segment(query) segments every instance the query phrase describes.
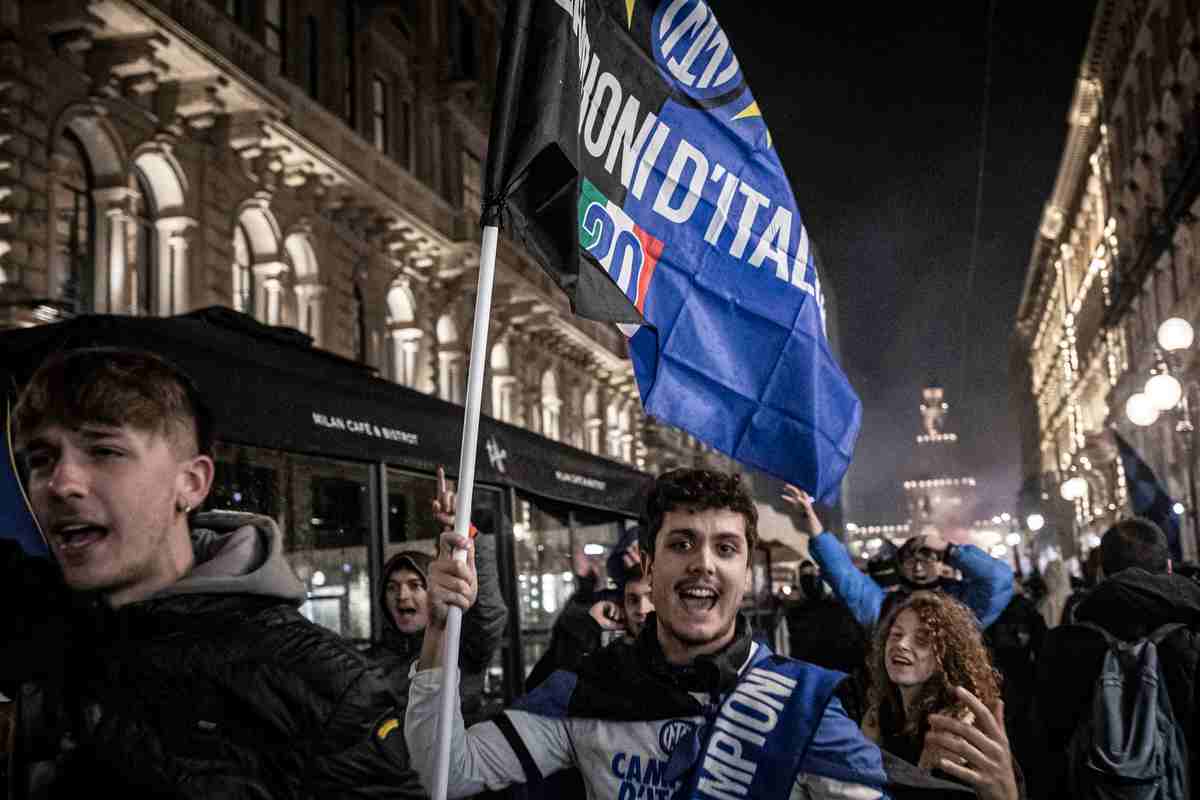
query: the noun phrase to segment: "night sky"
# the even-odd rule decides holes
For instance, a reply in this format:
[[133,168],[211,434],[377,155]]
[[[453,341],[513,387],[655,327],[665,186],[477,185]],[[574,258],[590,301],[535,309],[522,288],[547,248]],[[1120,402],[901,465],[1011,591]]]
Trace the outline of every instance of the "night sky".
[[958,433],[965,467],[980,481],[981,516],[1013,508],[1019,480],[1019,444],[1009,398],[1009,352],[1013,322],[1041,213],[1053,186],[1067,131],[1067,116],[1095,5],[1092,0],[993,3],[991,79],[982,211],[972,292],[967,293],[978,172],[988,33],[989,3],[881,4],[709,0],[728,35],[770,128],[802,214],[823,259],[823,281],[833,284],[840,320],[843,367],[864,402],[864,422],[852,470],[850,519],[860,522],[903,521],[901,481],[919,429],[920,388],[931,380],[941,381],[951,408],[946,430]]

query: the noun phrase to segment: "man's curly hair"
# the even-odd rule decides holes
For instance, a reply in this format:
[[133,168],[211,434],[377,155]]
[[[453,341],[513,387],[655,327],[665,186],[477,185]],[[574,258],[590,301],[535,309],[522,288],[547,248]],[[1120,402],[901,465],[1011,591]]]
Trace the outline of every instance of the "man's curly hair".
[[666,513],[677,510],[696,512],[715,510],[728,510],[739,514],[744,518],[748,553],[751,558],[758,539],[758,511],[751,495],[738,474],[711,470],[682,468],[666,472],[657,479],[647,497],[640,533],[639,545],[643,554],[654,557],[656,542]]
[[[918,591],[896,605],[876,630],[868,660],[870,679],[867,700],[868,714],[875,713],[883,736],[903,735],[922,742],[929,727],[928,716],[934,712],[962,719],[970,709],[953,692],[954,687],[961,686],[977,697],[986,707],[991,708],[1000,697],[1001,676],[994,667],[974,613],[965,605],[942,592]],[[886,667],[886,642],[897,617],[906,610],[913,611],[929,635],[937,665],[934,672],[921,688],[914,704],[916,712],[911,718],[906,717],[899,688],[891,682]]]

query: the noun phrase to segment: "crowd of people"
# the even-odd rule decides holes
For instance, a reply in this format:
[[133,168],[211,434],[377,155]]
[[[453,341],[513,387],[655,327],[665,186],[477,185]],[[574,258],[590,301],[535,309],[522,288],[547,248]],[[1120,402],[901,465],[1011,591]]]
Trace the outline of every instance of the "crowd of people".
[[212,419],[190,377],[163,359],[142,351],[95,348],[59,353],[46,361],[25,387],[13,415],[14,441],[26,468],[29,498],[55,559],[32,558],[0,535],[1,693],[8,698],[4,774],[9,798],[71,798],[99,789],[141,798],[427,797],[433,791],[443,665],[441,645],[450,608],[463,609],[460,696],[450,727],[449,797],[504,794],[548,798],[912,798],[1195,797],[1200,716],[1195,709],[1200,653],[1200,584],[1171,561],[1164,533],[1150,521],[1130,517],[1107,530],[1088,562],[1089,583],[1070,596],[1062,575],[1046,569],[1037,587],[976,547],[929,533],[910,538],[893,555],[859,569],[836,534],[824,528],[806,492],[789,486],[784,494],[811,552],[779,613],[778,637],[755,632],[743,611],[758,534],[758,508],[737,475],[698,469],[672,470],[653,481],[641,524],[613,549],[606,571],[614,586],[583,574],[519,700],[497,713],[482,704],[483,674],[511,622],[500,593],[495,544],[507,521],[476,513],[470,527],[486,535],[461,538],[453,532],[454,497],[441,472],[433,511],[442,528],[435,553],[405,549],[384,564],[378,600],[384,635],[365,647],[308,621],[297,609],[305,591],[283,555],[283,534],[268,516],[200,511],[214,479]]

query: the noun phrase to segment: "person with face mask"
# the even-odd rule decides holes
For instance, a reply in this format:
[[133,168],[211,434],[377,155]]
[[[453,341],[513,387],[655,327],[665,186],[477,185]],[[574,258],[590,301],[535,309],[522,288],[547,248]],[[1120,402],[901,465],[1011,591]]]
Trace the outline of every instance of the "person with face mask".
[[862,724],[863,734],[891,753],[927,772],[936,773],[974,788],[978,797],[994,800],[1014,800],[1022,795],[1020,771],[1013,758],[1004,726],[1003,702],[1000,698],[1000,676],[993,665],[972,611],[941,592],[917,591],[894,606],[876,631],[869,663],[868,709]]
[[[795,521],[799,530],[809,535],[810,552],[836,595],[848,606],[860,624],[870,629],[898,602],[917,590],[943,591],[967,605],[976,615],[983,627],[991,625],[1009,603],[1013,592],[1013,571],[1005,562],[991,557],[973,545],[955,545],[948,543],[935,533],[911,537],[898,552],[899,587],[889,594],[874,581],[855,567],[847,550],[835,535],[825,530],[813,507],[813,498],[795,486],[787,485],[782,498],[797,510]],[[959,581],[942,576],[942,564],[960,570],[964,578]]]

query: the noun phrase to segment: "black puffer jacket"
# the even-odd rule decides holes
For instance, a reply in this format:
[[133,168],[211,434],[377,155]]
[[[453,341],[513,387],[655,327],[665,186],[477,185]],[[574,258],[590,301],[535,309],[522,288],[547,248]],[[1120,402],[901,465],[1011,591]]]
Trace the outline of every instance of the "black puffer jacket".
[[[484,693],[486,671],[503,640],[509,614],[500,589],[496,536],[483,531],[475,539],[476,565],[478,583],[477,602],[463,615],[460,644],[461,692],[463,716],[469,726],[491,715]],[[386,599],[386,578],[404,562],[402,551],[389,559],[382,572],[385,577],[377,597],[383,622],[381,640],[366,651],[369,658],[386,664],[389,669],[403,676],[407,696],[407,676],[412,663],[419,657],[424,633],[407,634],[399,630],[394,621]]]
[[[1200,716],[1196,694],[1200,668],[1200,585],[1178,575],[1154,574],[1132,567],[1100,582],[1077,606],[1076,620],[1098,625],[1120,640],[1131,641],[1145,637],[1162,625],[1178,622],[1188,626],[1165,639],[1157,648],[1175,719],[1184,729],[1192,759],[1191,775],[1200,775]],[[1061,797],[1066,790],[1065,754],[1077,721],[1087,714],[1094,686],[1107,647],[1102,637],[1094,631],[1068,624],[1050,630],[1038,660],[1035,709],[1036,731],[1043,737],[1033,782],[1039,797]],[[1193,797],[1200,797],[1200,784],[1193,784]]]
[[[97,605],[56,615],[70,626],[69,642],[41,642],[39,663],[54,663],[45,654],[59,644],[64,668],[47,671],[32,664],[19,693],[18,745],[13,754],[13,797],[82,797],[102,788],[135,797],[212,798],[422,797],[423,793],[409,765],[402,732],[403,683],[356,651],[348,641],[307,621],[295,608],[303,590],[283,558],[279,534],[268,518],[223,512],[201,515],[196,522],[211,529],[193,533],[198,562],[190,575],[162,593],[116,610]],[[19,610],[45,613],[31,596]],[[5,559],[7,569],[19,568],[16,559]]]

